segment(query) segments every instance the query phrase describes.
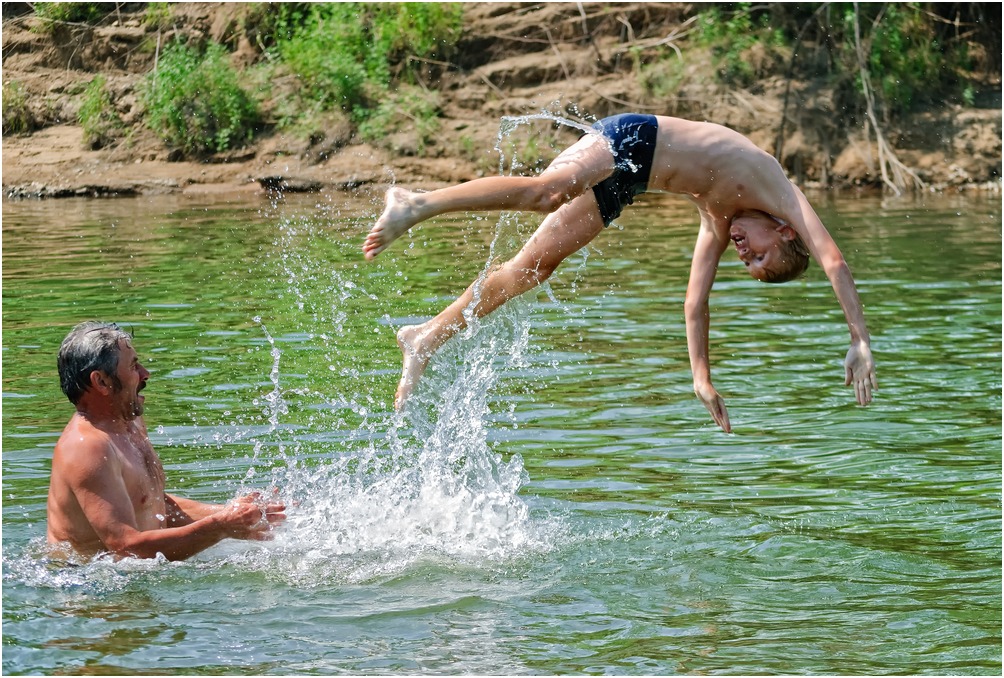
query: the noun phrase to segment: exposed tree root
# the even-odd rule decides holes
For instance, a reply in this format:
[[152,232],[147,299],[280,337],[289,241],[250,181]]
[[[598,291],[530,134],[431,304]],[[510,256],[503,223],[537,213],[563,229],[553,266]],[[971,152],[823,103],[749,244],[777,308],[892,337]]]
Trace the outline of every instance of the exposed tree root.
[[875,134],[879,168],[884,185],[898,195],[911,187],[921,191],[926,185],[915,172],[900,161],[885,137],[875,112],[875,99],[867,65],[866,53],[862,45],[859,17],[858,3],[854,3],[854,30],[856,54],[866,107],[867,121]]

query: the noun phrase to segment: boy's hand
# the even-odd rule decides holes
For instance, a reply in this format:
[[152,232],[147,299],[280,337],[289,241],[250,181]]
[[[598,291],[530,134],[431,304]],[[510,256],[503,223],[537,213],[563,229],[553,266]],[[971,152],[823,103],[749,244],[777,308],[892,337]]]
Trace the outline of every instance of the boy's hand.
[[877,382],[874,363],[868,343],[864,341],[852,343],[845,359],[845,385],[853,385],[857,401],[861,405],[867,405],[872,399],[872,390],[877,388]]
[[727,433],[732,433],[727,410],[723,399],[710,383],[699,384],[695,384],[695,393],[708,410],[717,425],[718,425]]

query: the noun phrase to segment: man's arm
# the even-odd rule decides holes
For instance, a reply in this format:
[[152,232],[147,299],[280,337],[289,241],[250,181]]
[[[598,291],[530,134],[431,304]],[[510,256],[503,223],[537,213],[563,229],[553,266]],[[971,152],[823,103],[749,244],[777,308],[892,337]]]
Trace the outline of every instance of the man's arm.
[[186,525],[209,516],[223,509],[224,505],[205,503],[165,493],[164,498],[167,511],[165,524],[169,527],[176,527]]
[[732,432],[723,398],[718,394],[711,382],[708,338],[710,325],[709,297],[720,259],[727,246],[727,242],[715,228],[711,217],[702,212],[700,228],[693,256],[685,303],[685,316],[687,340],[695,393],[708,410],[716,423],[726,432]]
[[851,337],[851,345],[845,360],[845,385],[853,385],[858,403],[862,405],[868,404],[872,398],[872,389],[877,387],[874,363],[870,349],[870,337],[867,328],[862,307],[852,275],[841,252],[804,195],[798,188],[792,185],[797,203],[797,210],[791,223],[824,271],[831,284],[845,317]]
[[120,471],[108,460],[114,452],[107,447],[107,443],[95,440],[84,440],[74,449],[72,469],[62,469],[65,480],[69,483],[85,516],[107,550],[117,555],[150,558],[161,552],[170,560],[185,559],[229,537],[243,539],[260,539],[266,537],[271,525],[259,507],[253,504],[233,504],[220,511],[182,526],[143,531],[139,530],[130,498]]
[[[175,527],[189,524],[212,515],[227,508],[227,505],[203,503],[199,501],[165,493],[165,503],[167,508],[166,523],[168,527]],[[255,504],[261,509],[265,509],[267,515],[282,513],[285,509],[285,505],[278,501],[274,501],[275,493],[271,494],[273,501],[264,498],[260,492],[256,491],[237,498],[233,502],[247,504]]]

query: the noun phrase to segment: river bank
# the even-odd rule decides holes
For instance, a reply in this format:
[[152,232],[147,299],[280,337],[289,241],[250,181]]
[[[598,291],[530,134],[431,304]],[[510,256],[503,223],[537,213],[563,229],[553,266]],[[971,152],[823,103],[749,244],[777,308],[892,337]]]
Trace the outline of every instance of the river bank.
[[[39,31],[38,19],[29,14],[14,15],[6,2],[3,37],[4,83],[17,83],[28,96],[35,129],[23,134],[5,134],[3,141],[3,192],[6,197],[114,196],[172,192],[333,191],[398,183],[432,186],[463,181],[498,170],[496,146],[501,118],[548,111],[589,119],[633,109],[715,121],[737,129],[770,151],[783,143],[782,163],[796,182],[809,187],[863,190],[882,189],[877,141],[868,130],[835,116],[834,93],[813,82],[791,82],[780,76],[765,77],[748,90],[716,84],[700,54],[688,53],[686,76],[670,99],[653,97],[623,63],[686,26],[688,7],[677,3],[534,4],[522,3],[479,3],[465,6],[461,56],[432,83],[440,96],[439,129],[433,144],[426,148],[406,127],[378,143],[365,143],[336,119],[329,127],[305,136],[273,127],[259,134],[248,147],[195,160],[181,158],[143,125],[137,86],[155,63],[150,41],[168,39],[143,24],[140,8],[126,9],[100,26],[66,25],[55,31]],[[1001,120],[999,75],[991,77],[985,94],[970,108],[946,102],[942,108],[919,111],[886,132],[896,158],[918,176],[920,191],[1001,190]],[[260,57],[240,23],[241,3],[180,3],[172,7],[173,33],[200,36],[232,45],[234,62],[249,63]],[[77,119],[83,88],[98,74],[105,76],[128,134],[105,148],[89,149]],[[548,131],[539,140],[543,159],[575,132]],[[271,96],[282,97],[283,87],[277,87]]]

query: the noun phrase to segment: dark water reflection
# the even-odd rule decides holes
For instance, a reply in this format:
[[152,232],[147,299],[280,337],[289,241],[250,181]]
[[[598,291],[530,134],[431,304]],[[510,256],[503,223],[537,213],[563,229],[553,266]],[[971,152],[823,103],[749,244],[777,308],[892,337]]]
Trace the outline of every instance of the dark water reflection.
[[[450,346],[428,375],[423,398],[434,416],[456,418],[453,439],[394,423],[389,406],[400,363],[393,330],[441,309],[482,269],[488,256],[510,253],[537,223],[532,217],[445,219],[417,229],[371,265],[357,255],[363,233],[379,207],[366,196],[292,198],[284,204],[181,198],[4,203],[3,217],[3,461],[4,673],[680,673],[999,674],[1001,651],[1001,214],[999,197],[941,196],[888,200],[837,195],[812,197],[855,273],[871,330],[880,386],[872,407],[859,408],[842,380],[848,330],[818,265],[801,282],[763,286],[747,279],[738,260],[725,258],[713,293],[711,347],[715,385],[725,395],[736,434],[721,434],[692,395],[681,310],[697,219],[682,201],[646,196],[584,254],[571,258],[542,293],[514,303],[473,337]],[[267,547],[224,544],[187,563],[95,563],[76,570],[56,568],[39,559],[51,449],[70,413],[54,374],[55,350],[71,325],[96,316],[132,327],[140,355],[151,372],[146,418],[175,492],[219,502],[246,486],[276,481],[303,504],[286,540]],[[431,472],[445,471],[450,492],[429,494]],[[469,406],[486,382],[488,413]]]

